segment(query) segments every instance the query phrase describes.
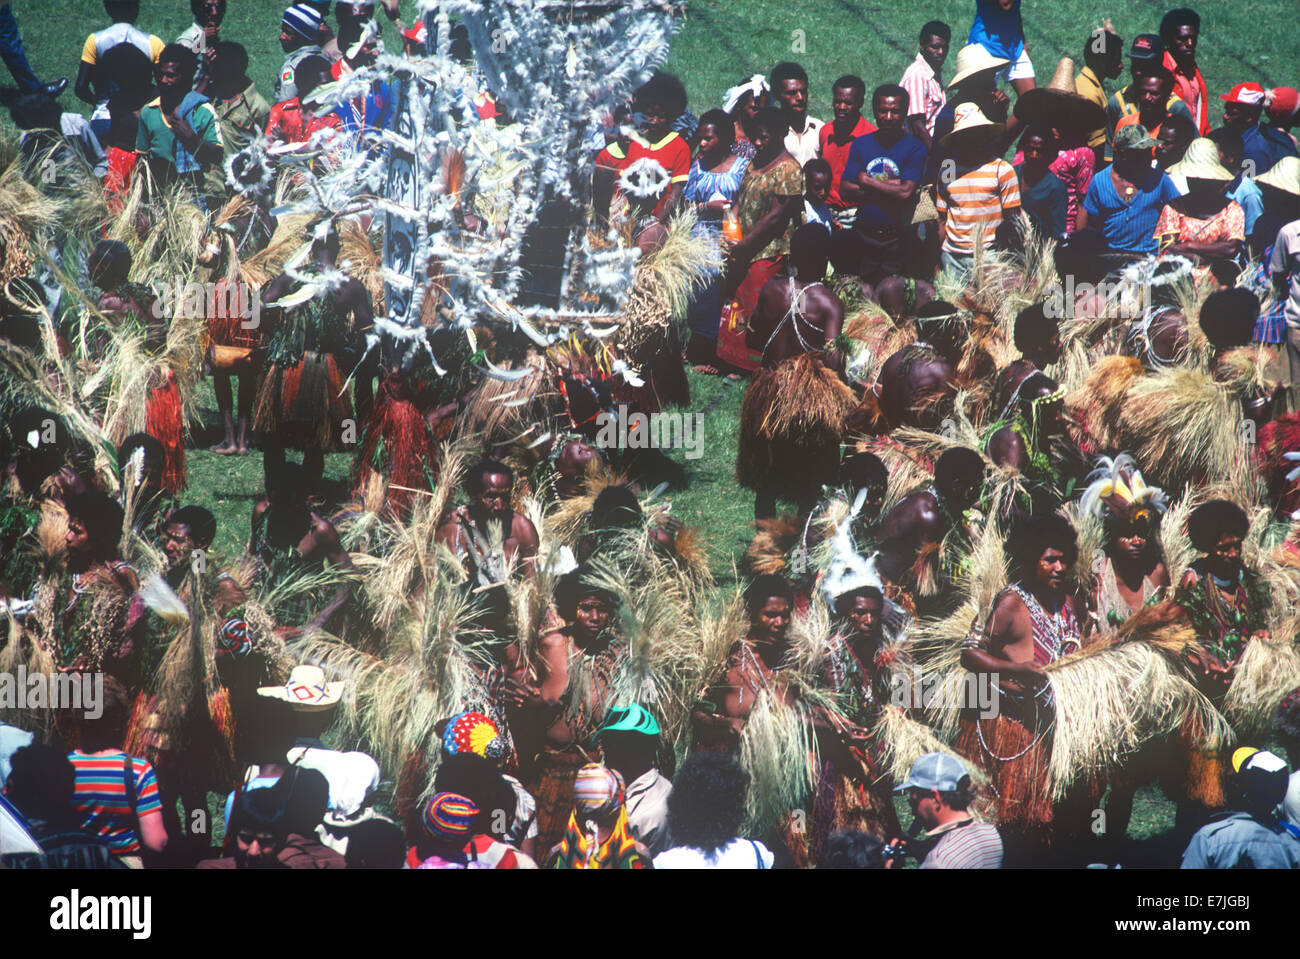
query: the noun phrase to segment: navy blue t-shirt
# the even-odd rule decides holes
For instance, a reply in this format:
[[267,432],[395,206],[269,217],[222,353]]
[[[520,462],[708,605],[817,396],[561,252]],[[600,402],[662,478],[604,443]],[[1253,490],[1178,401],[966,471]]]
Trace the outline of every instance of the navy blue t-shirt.
[[[877,133],[871,133],[855,139],[852,144],[840,183],[853,182],[863,170],[872,176],[918,183],[922,182],[927,152],[921,140],[905,132],[895,144],[884,148],[877,139]],[[873,230],[891,226],[901,231],[903,224],[904,204],[885,200],[885,205],[868,201],[859,206],[856,225]]]

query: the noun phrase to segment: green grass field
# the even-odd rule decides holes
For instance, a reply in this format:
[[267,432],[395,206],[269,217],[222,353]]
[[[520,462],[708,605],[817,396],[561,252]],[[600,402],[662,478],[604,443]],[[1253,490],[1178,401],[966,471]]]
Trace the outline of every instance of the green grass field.
[[[828,119],[831,81],[845,72],[862,75],[869,87],[897,80],[916,53],[916,34],[923,21],[942,18],[954,28],[954,52],[965,39],[974,6],[969,0],[934,0],[924,5],[844,0],[802,0],[798,4],[739,0],[706,0],[691,4],[666,66],[684,80],[696,115],[719,104],[724,90],[786,58],[803,62],[811,78],[811,114]],[[673,493],[673,511],[704,534],[711,565],[722,589],[735,586],[735,567],[752,533],[752,496],[733,483],[737,418],[744,387],[691,373],[694,409],[705,411],[703,458],[687,461],[680,450],[672,454],[688,473],[687,486]],[[1240,0],[1198,4],[1203,20],[1199,61],[1211,93],[1212,123],[1222,116],[1216,96],[1238,81],[1255,80],[1267,86],[1296,83],[1295,66],[1300,60],[1300,32],[1292,31],[1293,3]],[[1154,32],[1168,4],[1139,0],[1026,0],[1024,7],[1028,49],[1044,84],[1061,55],[1079,60],[1085,37],[1108,15],[1126,42],[1139,32]],[[261,488],[260,456],[224,457],[199,448],[190,451],[188,501],[210,507],[221,522],[216,551],[230,557],[247,542],[251,504]],[[41,79],[75,78],[81,45],[89,32],[107,24],[98,0],[22,0],[14,5],[31,61]],[[252,79],[268,98],[282,58],[278,43],[280,0],[233,0],[222,37],[243,43],[250,53]],[[1172,827],[1173,808],[1155,788],[1139,791],[1129,837],[1154,842]],[[189,25],[188,5],[177,0],[146,2],[138,25],[169,42]],[[195,433],[209,444],[218,437],[204,435],[218,424],[211,385],[203,384],[194,413],[206,428]],[[348,456],[327,459],[327,476],[341,481],[351,468]],[[89,110],[69,91],[61,98],[65,109]],[[399,43],[386,22],[383,33],[391,48]],[[403,2],[403,15],[410,20],[415,4]]]

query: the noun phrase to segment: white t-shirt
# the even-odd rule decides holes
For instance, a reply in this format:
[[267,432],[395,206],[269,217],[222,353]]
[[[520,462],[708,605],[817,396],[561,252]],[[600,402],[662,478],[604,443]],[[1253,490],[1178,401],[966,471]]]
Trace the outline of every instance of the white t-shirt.
[[762,843],[752,840],[737,838],[723,848],[708,856],[699,849],[688,847],[676,847],[665,851],[654,857],[653,862],[655,869],[771,869],[774,862],[774,855]]

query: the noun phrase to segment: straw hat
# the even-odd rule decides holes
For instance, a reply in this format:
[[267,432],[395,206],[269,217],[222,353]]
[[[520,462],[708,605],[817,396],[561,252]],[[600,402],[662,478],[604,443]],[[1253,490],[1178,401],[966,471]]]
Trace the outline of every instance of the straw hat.
[[1009,64],[1009,60],[995,57],[979,44],[968,44],[959,51],[956,60],[956,72],[948,85],[949,90],[968,78],[984,71],[1001,69]]
[[283,686],[259,687],[258,695],[290,703],[295,711],[318,711],[334,707],[342,698],[344,686],[342,682],[326,683],[324,671],[317,666],[299,665],[293,668],[287,681]]
[[1029,126],[1045,126],[1063,130],[1074,130],[1081,133],[1104,128],[1107,120],[1105,109],[1077,93],[1075,83],[1075,63],[1068,57],[1062,57],[1047,86],[1031,89],[1019,97],[1014,107],[1014,115]]
[[1173,175],[1181,175],[1187,178],[1225,182],[1231,181],[1235,176],[1221,163],[1217,146],[1213,141],[1206,138],[1197,138],[1191,142],[1182,159],[1168,168],[1167,173]]
[[1268,171],[1255,178],[1254,182],[1262,188],[1267,187],[1295,196],[1300,196],[1300,158],[1293,156],[1288,156],[1282,158]]
[[1005,124],[993,122],[986,117],[976,104],[969,102],[957,105],[954,115],[955,119],[953,130],[940,140],[940,144],[943,149],[949,151],[956,151],[973,141],[990,142],[1005,131]]

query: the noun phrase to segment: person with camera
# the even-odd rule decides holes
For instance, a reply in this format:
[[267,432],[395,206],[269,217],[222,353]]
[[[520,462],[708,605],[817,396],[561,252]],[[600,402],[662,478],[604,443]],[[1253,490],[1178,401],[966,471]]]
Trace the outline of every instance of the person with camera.
[[968,808],[975,798],[970,777],[962,763],[952,755],[934,752],[923,756],[914,763],[907,779],[895,791],[905,791],[915,820],[912,831],[916,833],[918,824],[928,831],[922,839],[911,841],[895,838],[885,849],[915,855],[928,848],[920,869],[1001,869],[1003,859],[1003,844],[997,828],[978,819]]

